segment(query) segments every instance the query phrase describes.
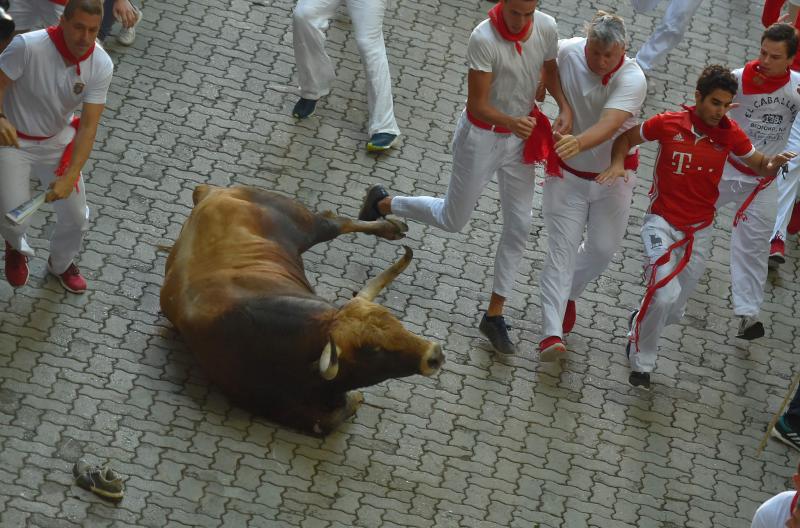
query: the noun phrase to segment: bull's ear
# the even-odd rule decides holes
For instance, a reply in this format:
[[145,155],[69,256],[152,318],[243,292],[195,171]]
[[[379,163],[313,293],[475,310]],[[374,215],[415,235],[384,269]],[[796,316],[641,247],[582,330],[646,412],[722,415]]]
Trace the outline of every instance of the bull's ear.
[[337,376],[339,367],[338,358],[338,351],[331,335],[328,343],[323,350],[319,362],[319,367],[320,375],[326,380],[332,380]]

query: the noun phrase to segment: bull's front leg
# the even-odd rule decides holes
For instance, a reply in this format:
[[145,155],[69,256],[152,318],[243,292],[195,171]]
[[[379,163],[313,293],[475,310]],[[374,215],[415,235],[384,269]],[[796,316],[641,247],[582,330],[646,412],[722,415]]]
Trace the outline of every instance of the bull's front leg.
[[384,218],[374,221],[364,221],[337,216],[333,213],[329,211],[322,214],[323,217],[337,225],[341,234],[359,232],[373,235],[390,240],[397,240],[405,237],[405,233],[409,230],[407,224],[395,218]]
[[353,391],[346,394],[344,400],[344,404],[336,408],[320,410],[316,415],[316,419],[312,427],[313,434],[321,436],[325,436],[337,429],[341,424],[354,415],[358,408],[364,401],[363,394],[357,391]]

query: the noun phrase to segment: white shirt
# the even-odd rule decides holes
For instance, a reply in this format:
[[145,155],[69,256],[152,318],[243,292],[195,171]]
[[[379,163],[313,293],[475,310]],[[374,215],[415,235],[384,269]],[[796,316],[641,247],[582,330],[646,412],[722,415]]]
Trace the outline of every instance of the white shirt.
[[[800,73],[791,71],[790,81],[777,90],[768,94],[758,94],[744,95],[742,91],[742,82],[743,68],[732,71],[739,82],[739,89],[733,101],[740,105],[728,111],[728,116],[736,122],[748,136],[756,149],[768,156],[772,156],[781,153],[785,150],[794,121],[800,107],[800,94],[796,93],[800,82]],[[722,179],[749,182],[755,182],[754,176],[744,174],[726,161]]]
[[601,77],[590,70],[585,55],[586,37],[559,40],[558,67],[563,91],[573,111],[573,125],[572,134],[576,136],[593,126],[599,121],[602,112],[606,109],[622,110],[631,114],[609,140],[582,152],[565,162],[568,166],[577,170],[596,173],[602,172],[610,165],[612,145],[615,138],[637,124],[637,118],[646,96],[647,86],[645,75],[634,59],[625,56],[623,65],[612,75],[608,83],[604,86]]
[[105,51],[98,45],[87,59],[80,63],[81,75],[78,77],[76,65],[68,66],[44,29],[17,35],[0,56],[0,68],[13,82],[7,91],[3,103],[3,110],[12,124],[20,131],[28,135],[48,137],[55,135],[67,126],[75,110],[85,103],[104,104],[113,73],[113,62]]
[[467,64],[470,69],[493,73],[489,101],[494,108],[510,116],[517,117],[528,115],[535,106],[535,94],[543,61],[556,59],[558,44],[557,26],[554,18],[537,10],[533,16],[533,26],[531,34],[525,42],[521,42],[522,54],[517,52],[515,43],[504,39],[496,31],[488,19],[480,23],[473,31],[469,40],[467,52]]
[[752,521],[751,528],[784,528],[786,522],[789,518],[791,513],[790,509],[791,503],[797,491],[787,491],[774,496],[762,504],[757,510]]

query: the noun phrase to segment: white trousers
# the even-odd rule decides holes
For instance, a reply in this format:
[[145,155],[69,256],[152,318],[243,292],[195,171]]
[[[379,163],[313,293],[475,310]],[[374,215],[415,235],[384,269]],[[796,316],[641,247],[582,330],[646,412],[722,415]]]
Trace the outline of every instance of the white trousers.
[[[640,372],[651,372],[655,367],[659,340],[665,326],[679,322],[683,315],[688,299],[705,269],[707,260],[710,256],[712,225],[696,232],[691,256],[685,268],[665,286],[657,290],[641,323],[639,336],[638,353],[635,344],[631,344],[631,352],[629,360],[631,369]],[[682,232],[674,228],[662,217],[657,215],[647,214],[644,218],[641,234],[644,245],[646,265],[651,265],[664,254],[669,246],[686,237]],[[685,245],[673,251],[669,262],[659,267],[656,273],[656,283],[673,271],[684,254]],[[647,269],[646,280],[650,278],[651,269]]]
[[[353,31],[365,70],[366,77],[369,118],[369,136],[379,133],[400,134],[394,117],[390,75],[384,40],[382,23],[387,0],[345,0],[352,23]],[[342,0],[299,0],[293,14],[293,44],[302,98],[316,100],[329,94],[335,74],[332,62],[324,49],[327,31],[329,24]]]
[[[56,178],[54,173],[65,147],[73,137],[75,130],[69,126],[52,138],[42,141],[19,140],[20,148],[8,147],[0,147],[0,210],[3,214],[31,198],[30,181],[32,177],[38,179],[44,190]],[[50,241],[50,264],[53,271],[60,274],[67,269],[79,252],[82,244],[83,234],[88,229],[89,209],[86,203],[86,194],[82,176],[79,180],[78,192],[73,191],[68,198],[53,202],[57,220]],[[30,217],[18,227],[6,221],[0,221],[0,235],[13,247],[30,257],[35,255],[27,240],[26,234],[30,221]]]
[[463,112],[456,127],[453,142],[453,168],[445,198],[393,196],[391,207],[392,213],[452,232],[458,232],[466,225],[485,187],[496,173],[497,177],[503,220],[503,226],[495,260],[493,292],[507,298],[513,290],[517,272],[531,227],[535,176],[534,166],[522,163],[523,140],[511,134],[499,134],[473,126]]
[[[637,61],[643,69],[649,70],[661,63],[669,52],[681,41],[690,24],[692,18],[703,0],[670,0],[663,18],[650,37],[643,45],[635,57]],[[633,8],[639,12],[651,11],[658,4],[658,0],[632,0]]]
[[[565,171],[563,178],[547,178],[543,192],[543,214],[548,236],[548,251],[540,276],[540,293],[543,321],[543,337],[555,336],[562,337],[562,323],[567,301],[577,299],[591,281],[597,278],[607,267],[621,243],[627,228],[632,194],[636,179],[634,171],[629,171],[629,180],[618,179],[613,185],[601,185],[593,181],[580,178]],[[586,230],[586,239],[582,240]]]
[[[769,239],[779,238],[785,241],[787,236],[787,227],[789,223],[796,199],[798,191],[798,181],[800,181],[800,160],[796,160],[789,161],[787,173],[779,173],[775,183],[777,188],[777,214],[772,235]],[[800,148],[800,119],[796,119],[792,126],[787,146],[787,150],[796,151]]]
[[[767,277],[770,240],[775,220],[776,186],[774,182],[759,193],[746,210],[746,217],[732,228],[730,252],[730,267],[734,314],[738,316],[757,316],[764,299],[764,287]],[[719,187],[720,195],[716,206],[718,210],[728,205],[732,205],[735,214],[757,185],[756,177],[752,182],[746,182],[722,180]]]
[[64,6],[45,0],[12,0],[10,3],[9,14],[14,20],[17,30],[38,30],[53,25],[58,25],[61,16],[64,10]]

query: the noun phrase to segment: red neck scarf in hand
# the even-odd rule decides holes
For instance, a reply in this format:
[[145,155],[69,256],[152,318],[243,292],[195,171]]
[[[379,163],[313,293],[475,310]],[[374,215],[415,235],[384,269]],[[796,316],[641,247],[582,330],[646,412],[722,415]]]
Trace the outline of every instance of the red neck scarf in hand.
[[742,76],[742,92],[746,95],[771,93],[782,87],[790,81],[790,74],[788,70],[783,74],[776,76],[768,76],[762,73],[758,60],[754,60],[747,63],[744,68]]
[[46,30],[51,40],[63,58],[71,65],[75,65],[77,74],[80,75],[80,62],[84,61],[93,53],[95,46],[94,42],[87,52],[81,57],[75,57],[68,48],[65,41],[62,28],[59,26],[51,26],[46,28]]
[[705,123],[695,112],[695,106],[680,105],[688,112],[689,117],[694,129],[698,132],[708,137],[727,148],[730,148],[732,139],[731,134],[733,126],[728,117],[725,115],[717,126],[712,126]]
[[489,19],[494,27],[502,37],[505,40],[513,42],[517,51],[521,56],[522,52],[522,47],[520,43],[527,35],[532,25],[532,20],[518,33],[511,33],[507,26],[502,14],[502,2],[498,2],[488,13]]

